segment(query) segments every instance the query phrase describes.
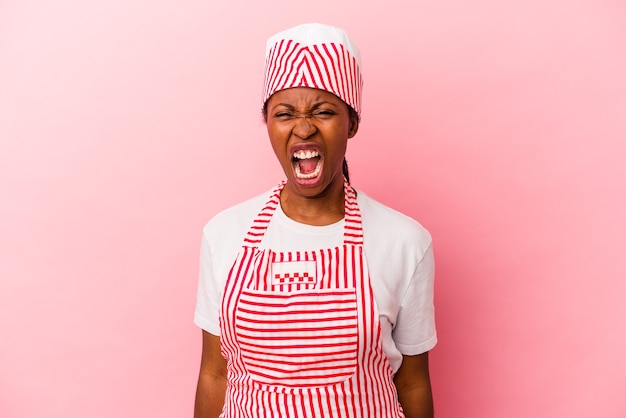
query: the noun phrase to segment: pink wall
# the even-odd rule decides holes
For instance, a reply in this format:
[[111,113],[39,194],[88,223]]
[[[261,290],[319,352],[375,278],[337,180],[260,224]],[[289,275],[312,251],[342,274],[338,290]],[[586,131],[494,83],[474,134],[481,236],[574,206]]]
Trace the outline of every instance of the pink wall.
[[191,417],[201,333],[192,323],[201,227],[217,210],[269,188],[283,176],[270,150],[259,115],[264,40],[273,32],[298,23],[320,21],[345,27],[362,48],[365,79],[363,123],[348,152],[354,183],[377,198],[419,219],[434,234],[438,267],[436,298],[440,344],[432,353],[432,374],[438,418],[532,417],[613,418],[626,415],[626,331],[626,241],[626,53],[625,2],[594,0],[460,1],[318,1],[313,3],[182,0],[147,1],[3,0],[0,11],[0,416],[13,418],[56,417]]

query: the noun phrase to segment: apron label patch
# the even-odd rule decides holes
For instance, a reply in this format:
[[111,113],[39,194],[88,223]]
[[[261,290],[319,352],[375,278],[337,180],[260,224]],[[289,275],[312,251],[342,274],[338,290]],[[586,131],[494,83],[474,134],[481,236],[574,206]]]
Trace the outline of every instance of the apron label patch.
[[303,284],[312,284],[316,283],[316,265],[315,261],[293,261],[289,262],[276,262],[272,263],[271,272],[272,285]]

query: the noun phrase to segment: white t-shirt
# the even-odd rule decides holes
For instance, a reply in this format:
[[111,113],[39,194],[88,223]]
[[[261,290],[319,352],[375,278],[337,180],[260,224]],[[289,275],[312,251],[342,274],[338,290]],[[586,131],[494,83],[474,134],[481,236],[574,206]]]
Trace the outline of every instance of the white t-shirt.
[[[434,317],[433,295],[434,279],[434,262],[431,237],[427,230],[410,218],[376,201],[357,189],[357,198],[362,218],[365,257],[369,268],[371,284],[380,316],[384,350],[394,371],[398,369],[402,361],[402,355],[417,355],[432,349],[437,341]],[[247,231],[255,218],[267,201],[270,191],[219,213],[204,227],[200,260],[200,273],[194,322],[209,333],[220,336],[219,312],[226,279],[240,249]],[[313,226],[296,222],[286,216],[279,206],[273,216],[259,248],[271,248],[276,251],[301,251],[340,246],[343,242],[344,220],[325,226]]]

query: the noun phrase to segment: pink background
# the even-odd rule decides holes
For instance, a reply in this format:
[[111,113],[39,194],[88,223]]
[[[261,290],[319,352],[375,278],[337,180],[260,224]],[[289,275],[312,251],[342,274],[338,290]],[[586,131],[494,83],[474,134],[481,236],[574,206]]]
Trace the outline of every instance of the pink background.
[[320,21],[345,27],[363,51],[365,82],[363,123],[348,152],[354,184],[378,199],[420,220],[434,235],[437,261],[436,302],[440,342],[430,356],[438,418],[532,417],[613,418],[626,415],[626,253],[626,4],[621,0],[431,1],[277,1],[135,0],[85,1],[3,0],[0,11],[0,416],[13,418],[56,417],[191,417],[200,347],[200,331],[192,324],[201,226],[217,211],[269,188],[283,177],[267,140],[259,114],[265,38],[299,22]]

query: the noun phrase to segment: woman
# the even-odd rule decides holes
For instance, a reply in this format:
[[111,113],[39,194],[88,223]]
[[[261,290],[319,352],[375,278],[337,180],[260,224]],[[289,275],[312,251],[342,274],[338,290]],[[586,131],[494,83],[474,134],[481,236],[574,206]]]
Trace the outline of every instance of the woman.
[[433,259],[430,234],[415,221],[371,199],[350,185],[345,158],[347,143],[358,131],[361,105],[360,53],[342,29],[319,24],[307,24],[286,30],[270,38],[267,42],[263,113],[272,147],[287,178],[271,191],[218,214],[204,227],[201,266],[195,321],[203,330],[203,349],[196,399],[195,417],[360,417],[364,418],[433,417],[427,352],[436,344],[433,301]]

